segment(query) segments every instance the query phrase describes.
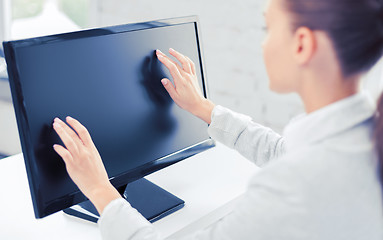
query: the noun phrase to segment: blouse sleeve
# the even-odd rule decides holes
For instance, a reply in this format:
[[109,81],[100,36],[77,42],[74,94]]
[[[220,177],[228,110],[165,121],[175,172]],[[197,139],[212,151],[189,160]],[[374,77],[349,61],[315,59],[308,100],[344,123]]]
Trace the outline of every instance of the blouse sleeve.
[[129,202],[122,198],[118,198],[110,202],[105,208],[98,221],[98,225],[101,233],[102,239],[106,240],[137,239],[144,240],[148,239],[153,240],[162,239],[159,233],[155,229],[152,224],[148,221],[135,209],[129,204]]
[[[303,197],[301,195],[301,180],[286,167],[267,167],[267,169],[260,172],[251,180],[247,191],[231,213],[207,227],[198,231],[193,234],[178,238],[178,240],[220,240],[225,239],[229,240],[244,239],[268,240],[271,239],[307,239],[311,236],[304,236],[305,232],[302,228],[309,220],[311,215],[306,213],[302,206]],[[163,239],[158,230],[141,215],[124,199],[118,199],[111,202],[104,210],[98,223],[104,240],[158,240]],[[282,165],[280,163],[272,165]]]
[[217,105],[213,110],[211,119],[212,119],[211,123],[208,129],[208,132],[211,137],[227,146],[236,150],[242,155],[253,162],[258,166],[262,166],[266,164],[270,161],[279,157],[285,153],[284,140],[280,135],[268,128],[254,122],[250,117],[230,110],[219,105]]

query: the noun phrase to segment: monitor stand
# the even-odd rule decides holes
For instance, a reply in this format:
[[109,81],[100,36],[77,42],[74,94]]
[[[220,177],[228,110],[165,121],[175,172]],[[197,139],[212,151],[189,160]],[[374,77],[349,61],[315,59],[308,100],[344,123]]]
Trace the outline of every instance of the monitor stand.
[[[121,195],[150,222],[154,222],[180,209],[184,206],[184,201],[144,178],[140,179],[128,184],[122,188],[118,189]],[[99,214],[93,204],[89,200],[63,210],[66,214],[81,218],[93,222],[97,222],[99,218]]]

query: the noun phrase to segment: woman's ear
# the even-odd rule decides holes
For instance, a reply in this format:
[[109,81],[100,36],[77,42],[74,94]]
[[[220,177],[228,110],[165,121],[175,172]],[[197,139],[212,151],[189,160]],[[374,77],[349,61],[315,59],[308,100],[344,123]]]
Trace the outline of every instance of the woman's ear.
[[300,27],[295,31],[293,39],[293,54],[294,58],[298,64],[299,65],[304,65],[308,63],[311,59],[316,49],[316,40],[314,32],[310,29],[306,27]]

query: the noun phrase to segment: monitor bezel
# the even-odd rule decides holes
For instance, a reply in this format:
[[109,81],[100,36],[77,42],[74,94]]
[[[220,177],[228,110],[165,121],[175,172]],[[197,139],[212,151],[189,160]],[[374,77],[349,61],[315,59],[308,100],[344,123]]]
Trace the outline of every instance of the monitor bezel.
[[[17,66],[15,59],[15,48],[24,47],[74,39],[76,39],[134,31],[142,30],[160,27],[172,26],[180,24],[194,23],[196,31],[196,37],[199,54],[200,67],[204,94],[206,98],[209,98],[205,65],[201,37],[200,25],[198,15],[165,19],[112,26],[89,29],[78,31],[26,39],[3,42],[4,50],[6,58],[13,103],[19,132],[21,146],[23,151],[29,185],[36,218],[42,218],[51,214],[79,203],[87,199],[79,190],[68,194],[60,198],[45,203],[38,195],[38,189],[36,185],[38,176],[33,172],[34,156],[33,149],[31,146],[31,141],[24,101]],[[215,141],[209,138],[192,146],[187,147],[169,155],[152,161],[128,172],[110,178],[111,183],[117,188],[178,162],[205,150],[215,146]]]

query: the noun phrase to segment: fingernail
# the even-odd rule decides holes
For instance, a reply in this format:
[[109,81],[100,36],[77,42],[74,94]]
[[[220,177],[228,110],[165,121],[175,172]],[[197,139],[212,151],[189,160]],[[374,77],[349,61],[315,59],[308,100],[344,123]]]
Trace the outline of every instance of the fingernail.
[[53,127],[58,128],[56,127],[60,127],[60,126],[59,122],[54,122],[53,125]]
[[158,48],[156,51],[157,54],[163,54]]
[[69,116],[67,116],[66,119],[69,120],[73,120],[73,118]]
[[158,55],[156,56],[160,59],[163,59],[163,56],[162,55]]
[[171,52],[175,52],[176,51],[172,48],[169,48],[170,53]]
[[168,83],[164,78],[162,81],[161,79],[162,84],[165,85]]
[[55,149],[57,145],[58,144],[54,144],[53,147]]

